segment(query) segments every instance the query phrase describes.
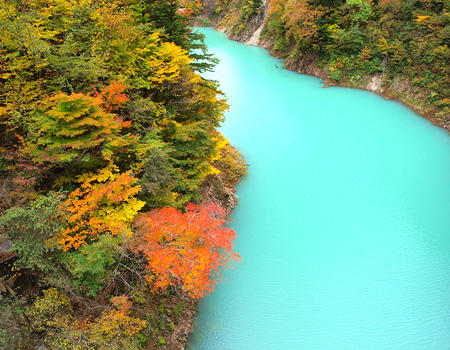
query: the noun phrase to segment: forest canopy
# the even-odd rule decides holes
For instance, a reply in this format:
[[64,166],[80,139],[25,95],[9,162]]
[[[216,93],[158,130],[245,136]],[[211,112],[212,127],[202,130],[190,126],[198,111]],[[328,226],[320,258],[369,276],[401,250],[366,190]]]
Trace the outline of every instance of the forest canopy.
[[[199,73],[212,69],[217,61],[207,51],[202,38],[188,27],[187,17],[191,12],[173,0],[0,0],[0,238],[11,241],[15,258],[3,266],[9,270],[0,281],[0,347],[30,349],[42,346],[53,349],[133,349],[162,347],[189,303],[212,290],[218,270],[239,258],[232,251],[234,231],[224,227],[226,214],[224,208],[206,202],[202,190],[205,184],[214,182],[218,198],[246,172],[242,158],[216,129],[223,120],[227,104],[216,82],[204,79]],[[187,219],[190,214],[201,218],[194,230]]]

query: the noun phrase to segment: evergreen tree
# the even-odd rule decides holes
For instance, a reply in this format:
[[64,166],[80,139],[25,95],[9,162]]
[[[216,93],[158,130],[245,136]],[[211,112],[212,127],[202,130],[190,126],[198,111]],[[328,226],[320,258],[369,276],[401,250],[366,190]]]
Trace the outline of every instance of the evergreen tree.
[[186,16],[180,13],[180,5],[178,0],[138,0],[133,7],[135,13],[135,17],[143,26],[146,32],[150,33],[156,30],[160,31],[160,36],[163,41],[172,42],[189,52],[190,57],[194,60],[191,64],[193,70],[200,72],[212,70],[218,62],[212,55],[207,53],[207,48],[204,42],[204,35],[191,30],[187,25],[187,20]]
[[121,122],[114,114],[106,113],[99,107],[99,99],[81,94],[74,94],[70,95],[58,94],[46,103],[43,110],[37,113],[36,128],[33,141],[29,145],[28,150],[36,162],[45,162],[62,163],[76,161],[91,162],[93,158],[108,159],[111,154],[111,148],[118,139],[118,134],[122,126]]

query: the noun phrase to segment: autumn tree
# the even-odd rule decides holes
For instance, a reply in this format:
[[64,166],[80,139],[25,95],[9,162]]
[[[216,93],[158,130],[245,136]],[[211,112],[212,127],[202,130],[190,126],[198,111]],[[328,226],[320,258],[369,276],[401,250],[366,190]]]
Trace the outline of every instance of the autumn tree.
[[147,326],[147,322],[136,317],[131,316],[131,311],[132,303],[126,295],[112,297],[111,301],[112,307],[107,308],[90,328],[88,333],[90,342],[96,349],[105,350],[133,350],[140,347],[138,334]]
[[[190,29],[187,25],[187,15],[191,10],[186,9],[186,2],[175,0],[143,0],[134,6],[134,16],[139,22],[143,23],[147,32],[160,31],[160,35],[163,41],[173,43],[187,51],[192,59],[191,66],[194,70],[199,72],[212,70],[212,69],[218,61],[210,54],[208,54],[206,46],[204,43],[204,36]],[[199,1],[193,2],[187,6],[201,7],[201,3]]]
[[136,237],[132,244],[134,250],[141,253],[146,257],[148,264],[148,272],[147,279],[153,291],[158,292],[166,290],[170,286],[179,286],[192,297],[199,298],[212,291],[217,281],[217,275],[220,274],[220,269],[227,266],[233,261],[237,261],[239,257],[233,250],[233,242],[235,238],[235,233],[232,229],[224,228],[226,214],[224,209],[212,204],[203,204],[199,205],[187,204],[185,213],[173,208],[155,209],[139,217],[136,223]]
[[216,155],[212,158],[214,171],[212,168],[212,173],[221,173],[221,179],[227,187],[231,187],[237,184],[247,173],[247,165],[246,165],[242,155],[237,149],[233,147],[227,139],[221,133],[217,133],[217,137],[218,141],[216,147]]
[[102,102],[101,98],[96,98],[82,94],[58,94],[48,100],[36,114],[35,127],[35,133],[28,147],[30,153],[36,162],[44,162],[67,163],[75,161],[82,162],[91,162],[93,158],[110,159],[113,147],[120,145],[119,133],[124,123],[113,114],[107,113],[99,106]]
[[114,81],[109,85],[101,90],[97,95],[100,99],[99,103],[101,108],[108,113],[115,113],[120,111],[120,109],[124,108],[125,103],[130,100],[124,91],[128,88],[123,82],[118,81]]
[[[1,232],[9,235],[18,254],[15,268],[27,270],[27,276],[34,278],[32,290],[19,297],[21,303],[0,302],[0,318],[9,320],[0,329],[0,347],[66,349],[140,349],[162,343],[174,324],[170,323],[157,339],[153,322],[164,323],[165,312],[152,315],[150,310],[156,305],[169,309],[182,303],[157,296],[142,301],[142,309],[133,308],[126,296],[112,298],[112,306],[103,302],[112,296],[129,292],[136,301],[136,290],[146,287],[144,276],[146,270],[154,293],[176,285],[195,297],[203,296],[213,288],[221,268],[238,258],[232,252],[233,231],[223,227],[225,216],[223,210],[210,205],[188,206],[186,212],[177,211],[189,201],[202,202],[201,188],[207,178],[223,169],[238,173],[240,169],[227,160],[219,167],[212,166],[221,154],[215,130],[223,120],[227,106],[216,82],[205,80],[198,72],[211,69],[216,61],[207,52],[201,35],[188,28],[187,14],[200,8],[200,2],[165,0],[0,0],[0,156],[1,210],[9,209],[0,219]],[[155,209],[138,220],[140,229],[133,234],[133,222],[143,207],[147,210],[169,206],[174,208]],[[22,337],[16,337],[9,324],[14,318]],[[148,327],[141,317],[152,321]],[[164,227],[174,231],[169,236]],[[17,312],[1,313],[14,308]],[[1,336],[10,333],[6,341]]]
[[117,167],[111,164],[95,173],[89,173],[77,178],[82,185],[72,192],[62,206],[65,215],[67,228],[57,236],[57,241],[65,251],[69,249],[77,249],[81,246],[97,239],[101,234],[108,233],[114,236],[119,235],[131,235],[130,224],[139,210],[143,207],[144,203],[135,197],[140,190],[140,186],[136,185],[137,179],[132,176],[131,172],[119,173]]
[[322,12],[319,8],[311,7],[306,0],[290,0],[286,2],[285,11],[282,18],[285,22],[288,29],[286,33],[286,37],[289,41],[290,37],[295,40],[298,44],[303,44],[304,42],[308,42],[316,36],[318,28],[317,21],[320,16],[321,16]]
[[50,349],[75,350],[97,349],[102,350],[130,350],[141,349],[145,338],[140,336],[147,325],[146,321],[132,315],[132,304],[125,295],[116,296],[111,298],[111,305],[102,305],[103,312],[95,319],[87,319],[77,320],[74,316],[74,309],[71,304],[69,297],[54,288],[50,288],[43,291],[43,295],[36,298],[33,303],[25,312],[31,331],[39,334],[38,343]]

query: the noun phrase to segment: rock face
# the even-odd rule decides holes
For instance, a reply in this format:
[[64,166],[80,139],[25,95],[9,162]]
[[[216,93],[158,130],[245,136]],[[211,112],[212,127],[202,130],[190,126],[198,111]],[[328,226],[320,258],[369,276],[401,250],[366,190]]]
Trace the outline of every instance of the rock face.
[[377,93],[381,93],[383,92],[382,85],[383,79],[383,75],[381,74],[377,74],[372,77],[366,87],[367,90]]
[[260,35],[264,26],[264,24],[263,22],[260,26],[253,34],[250,38],[245,44],[247,45],[254,46],[258,46],[259,44],[260,39]]
[[261,33],[266,23],[266,19],[268,15],[268,11],[270,7],[270,2],[267,0],[263,0],[262,6],[264,9],[263,16],[258,18],[260,23],[259,27],[255,30],[251,37],[244,43],[247,45],[256,46],[260,46],[260,39]]
[[11,250],[12,248],[12,243],[9,237],[3,235],[1,236],[0,237],[0,263],[2,263],[16,256],[15,252]]

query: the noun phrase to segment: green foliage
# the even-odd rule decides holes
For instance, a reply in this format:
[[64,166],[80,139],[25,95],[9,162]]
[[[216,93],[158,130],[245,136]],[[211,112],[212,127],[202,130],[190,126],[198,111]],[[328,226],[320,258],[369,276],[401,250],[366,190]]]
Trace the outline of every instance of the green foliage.
[[341,73],[338,71],[331,71],[329,75],[330,79],[332,79],[334,81],[339,82],[341,79]]
[[174,197],[174,193],[177,179],[179,179],[179,176],[173,164],[174,160],[170,156],[170,150],[161,141],[155,140],[151,144],[151,151],[149,151],[145,161],[145,165],[142,174],[140,182],[143,189],[142,193],[143,197],[146,201],[148,207],[152,208],[164,206],[171,206],[176,205],[176,198]]
[[320,67],[328,68],[330,79],[338,82],[361,86],[367,81],[367,76],[383,72],[385,83],[395,85],[394,80],[399,77],[412,83],[407,94],[413,94],[420,107],[435,114],[448,124],[450,112],[448,97],[450,93],[449,54],[448,42],[450,38],[449,26],[450,20],[450,5],[449,1],[382,0],[378,1],[358,0],[338,0],[334,1],[316,0],[272,0],[268,20],[262,35],[273,40],[275,50],[294,63],[298,60],[307,57],[313,58]]
[[29,151],[36,162],[46,162],[65,163],[75,162],[82,163],[95,163],[95,159],[110,159],[113,152],[111,148],[120,144],[118,133],[121,128],[121,122],[112,115],[103,111],[99,105],[98,99],[80,94],[69,95],[61,94],[50,99],[42,109],[38,111],[35,123],[36,131],[32,134],[33,140],[29,147]]
[[370,4],[365,0],[346,0],[346,3],[349,7],[351,11],[352,15],[352,20],[354,24],[367,23],[368,20],[372,12]]
[[18,260],[15,262],[16,268],[23,269],[39,270],[43,272],[55,271],[55,267],[56,261],[54,255],[56,248],[49,240],[55,236],[63,227],[60,218],[59,206],[63,197],[61,193],[50,192],[47,196],[41,196],[27,207],[15,207],[8,210],[0,217],[0,227],[5,234],[10,237],[13,243],[13,249],[18,253]]
[[189,52],[191,58],[194,60],[191,65],[194,70],[199,72],[210,71],[218,61],[209,54],[203,40],[204,36],[188,28],[187,25],[186,17],[179,13],[180,4],[178,0],[146,0],[142,1],[136,1],[133,6],[134,16],[138,22],[143,24],[143,28],[147,32],[159,31],[161,39],[166,42],[174,43],[178,46]]
[[[133,235],[133,221],[140,210],[165,206],[182,208],[189,201],[202,201],[201,187],[207,176],[219,171],[211,165],[216,159],[216,129],[223,120],[227,106],[216,83],[203,78],[197,73],[211,69],[218,62],[207,52],[203,36],[188,29],[187,16],[191,6],[201,7],[201,3],[187,4],[183,10],[177,0],[0,0],[0,181],[5,180],[1,197],[1,210],[19,203],[0,217],[0,232],[9,236],[18,255],[15,265],[33,279],[33,288],[24,287],[27,298],[22,304],[22,313],[7,311],[5,325],[14,324],[20,337],[0,344],[22,349],[45,347],[49,349],[136,349],[159,346],[159,338],[172,347],[170,334],[175,328],[175,323],[158,314],[157,323],[165,324],[157,334],[150,331],[143,320],[151,311],[149,300],[155,305],[164,302],[167,311],[174,302],[173,295],[162,301],[148,293],[135,299],[148,308],[144,311],[133,308],[126,296],[114,298],[111,306],[103,304],[110,296],[140,290],[145,266],[142,258],[129,250]],[[4,334],[0,316],[0,335]]]
[[[193,59],[191,66],[193,70],[199,72],[212,71],[216,65],[220,61],[216,58],[212,56],[214,55],[208,53],[207,47],[204,41],[204,35],[195,31],[191,31],[187,34],[190,41],[189,50],[190,57]],[[207,26],[211,24],[204,20],[203,25]]]
[[199,187],[205,178],[209,174],[210,164],[210,158],[214,151],[216,142],[210,136],[212,131],[209,124],[204,122],[198,122],[184,125],[176,125],[175,132],[173,136],[173,150],[170,154],[173,160],[173,166],[184,175],[180,176],[175,187],[176,192],[180,194],[183,203],[192,201],[197,202],[201,199],[201,195],[199,191]]
[[186,19],[176,11],[179,9],[179,4],[177,0],[144,0],[142,1],[136,1],[136,5],[133,6],[134,14],[135,18],[141,23],[145,25],[145,30],[149,32],[160,30],[162,39],[167,42],[172,42],[181,47],[187,50],[189,47],[189,41],[187,35],[189,33],[189,29],[185,24]]
[[121,238],[105,234],[100,237],[96,242],[89,244],[83,246],[77,250],[63,256],[65,263],[72,274],[74,278],[74,282],[76,286],[81,285],[88,288],[86,295],[90,296],[94,296],[108,276],[111,271],[108,271],[108,267],[114,263],[120,251],[120,246]]

